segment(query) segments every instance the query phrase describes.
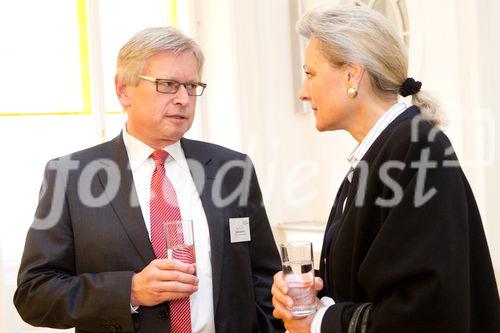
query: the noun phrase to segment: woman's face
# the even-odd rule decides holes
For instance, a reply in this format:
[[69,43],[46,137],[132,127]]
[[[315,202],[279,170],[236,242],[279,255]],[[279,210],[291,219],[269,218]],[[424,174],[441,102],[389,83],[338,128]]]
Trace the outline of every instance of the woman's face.
[[349,87],[349,76],[347,66],[336,66],[327,61],[320,50],[320,42],[313,38],[309,42],[305,50],[305,60],[304,69],[306,73],[306,77],[301,88],[299,95],[300,100],[309,102],[316,118],[316,128],[320,131],[347,129],[352,117],[353,100],[348,97],[347,90]]

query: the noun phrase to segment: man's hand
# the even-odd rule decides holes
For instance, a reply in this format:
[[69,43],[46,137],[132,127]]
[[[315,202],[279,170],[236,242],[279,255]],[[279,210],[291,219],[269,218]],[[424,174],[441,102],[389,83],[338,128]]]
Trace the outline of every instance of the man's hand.
[[176,260],[162,259],[154,260],[140,272],[133,275],[131,286],[131,305],[136,306],[153,306],[171,300],[188,297],[198,290],[198,278],[194,275],[195,271],[195,264],[187,264]]
[[[314,314],[302,317],[294,317],[290,311],[293,306],[293,299],[287,295],[288,291],[288,287],[283,279],[283,272],[279,272],[274,275],[274,281],[271,292],[273,296],[272,301],[274,308],[273,315],[275,318],[282,319],[288,332],[293,333],[299,333],[304,332],[309,333]],[[323,281],[319,278],[315,278],[315,290],[317,291],[323,289]]]

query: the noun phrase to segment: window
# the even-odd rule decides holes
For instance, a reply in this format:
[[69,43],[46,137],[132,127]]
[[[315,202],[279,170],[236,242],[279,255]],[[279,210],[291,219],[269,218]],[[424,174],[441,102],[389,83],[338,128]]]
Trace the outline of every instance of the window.
[[396,27],[407,46],[409,45],[409,27],[408,14],[405,0],[354,0],[354,4],[360,6],[364,6],[375,9],[381,13],[388,18],[391,23]]
[[0,28],[3,32],[0,45],[0,68],[3,78],[0,82],[0,89],[2,93],[2,102],[0,106],[0,115],[73,114],[90,113],[88,101],[90,92],[89,81],[87,46],[85,39],[86,29],[85,7],[79,8],[83,1],[56,0],[48,1],[20,0],[3,2],[0,11]]
[[[41,331],[23,323],[12,304],[12,296],[16,286],[16,276],[27,230],[32,222],[45,163],[50,159],[97,144],[107,137],[117,136],[123,124],[123,115],[115,97],[113,79],[116,57],[119,47],[136,32],[146,27],[173,24],[177,21],[176,0],[150,0],[142,2],[131,0],[53,0],[49,1],[29,0],[1,1],[0,8],[0,70],[3,76],[0,85],[2,100],[0,104],[0,139],[2,143],[2,163],[0,167],[0,201],[2,205],[0,216],[6,230],[0,234],[0,332],[36,332]],[[53,332],[50,328],[42,331]]]

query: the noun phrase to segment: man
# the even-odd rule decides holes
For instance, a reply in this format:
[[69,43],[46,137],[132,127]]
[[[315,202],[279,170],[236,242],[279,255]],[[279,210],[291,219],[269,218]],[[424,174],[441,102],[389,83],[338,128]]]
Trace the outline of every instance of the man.
[[[34,225],[29,230],[19,273],[14,302],[23,319],[32,325],[60,328],[76,327],[76,332],[270,332],[282,329],[279,322],[273,319],[270,291],[273,274],[280,269],[279,258],[265,211],[256,175],[247,156],[215,145],[182,138],[193,122],[197,96],[201,95],[206,85],[200,82],[204,57],[198,45],[173,27],[147,29],[138,33],[119,50],[115,83],[117,95],[128,117],[124,131],[113,140],[50,162],[47,166]],[[195,263],[166,258],[162,221],[181,219],[193,219],[196,254]]]

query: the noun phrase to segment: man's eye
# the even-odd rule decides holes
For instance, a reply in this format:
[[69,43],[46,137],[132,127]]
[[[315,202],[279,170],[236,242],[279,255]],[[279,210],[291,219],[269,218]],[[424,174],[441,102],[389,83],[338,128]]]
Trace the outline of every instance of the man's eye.
[[195,91],[197,89],[198,85],[195,83],[186,83],[186,88],[189,90]]
[[178,85],[178,83],[174,81],[162,81],[160,84],[167,88],[176,88]]

